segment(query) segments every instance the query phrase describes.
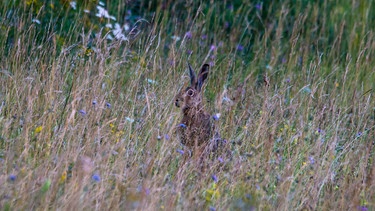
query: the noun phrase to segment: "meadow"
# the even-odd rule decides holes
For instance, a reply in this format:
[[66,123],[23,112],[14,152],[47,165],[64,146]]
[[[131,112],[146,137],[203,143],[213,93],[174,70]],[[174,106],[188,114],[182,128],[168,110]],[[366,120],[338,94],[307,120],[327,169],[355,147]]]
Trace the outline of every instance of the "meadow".
[[[374,99],[375,79],[375,4],[371,1],[338,0],[230,1],[126,1],[16,0],[0,2],[0,210],[352,210],[375,210],[375,103]],[[215,118],[215,123],[231,156],[219,152],[206,158],[205,163],[209,168],[201,170],[176,135],[176,128],[180,124],[181,110],[174,106],[175,95],[189,83],[188,62],[197,70],[204,62],[211,65],[210,74],[203,89],[205,107]]]

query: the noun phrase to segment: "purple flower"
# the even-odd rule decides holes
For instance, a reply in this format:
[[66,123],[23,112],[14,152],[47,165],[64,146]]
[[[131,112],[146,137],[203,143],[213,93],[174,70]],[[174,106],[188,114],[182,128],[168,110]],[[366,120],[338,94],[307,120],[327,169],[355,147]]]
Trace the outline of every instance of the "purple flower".
[[176,151],[182,155],[184,154],[184,151],[179,149]]
[[286,79],[285,80],[286,83],[290,83],[290,79],[289,77]]
[[218,160],[221,164],[222,163],[224,162],[223,158],[219,157]]
[[187,50],[187,54],[190,55],[194,52],[191,50]]
[[218,179],[216,175],[212,175],[211,177],[214,182],[217,183],[218,181]]
[[287,60],[284,56],[282,59],[282,63],[284,64],[288,61]]
[[227,29],[228,29],[230,25],[229,22],[226,21],[224,24],[224,28]]
[[237,51],[243,51],[244,49],[244,47],[240,44],[238,44],[237,47]]
[[171,139],[170,138],[168,134],[165,134],[164,138],[167,140]]
[[83,110],[79,110],[79,113],[83,116],[87,115],[85,114],[87,113]]
[[262,4],[261,3],[257,3],[255,6],[255,7],[257,10],[261,10],[262,8]]
[[213,51],[217,48],[216,47],[215,45],[211,45],[210,48],[211,51]]
[[233,8],[233,4],[230,4],[226,7],[230,10],[233,10],[234,6]]
[[220,113],[217,113],[212,116],[215,121],[218,121],[221,115]]
[[181,123],[177,126],[184,128],[188,128],[187,127],[185,124]]
[[161,136],[159,134],[157,137],[157,140],[161,140]]
[[16,175],[12,174],[9,176],[9,180],[13,182],[16,180]]
[[101,180],[100,175],[96,174],[95,173],[92,177],[92,178],[95,182],[99,182]]
[[363,211],[368,211],[368,208],[365,206],[360,206],[359,205],[358,210]]
[[309,158],[310,164],[314,164],[315,162],[315,160],[313,156],[309,156]]
[[362,132],[358,132],[357,134],[357,138],[361,136],[362,136]]
[[192,34],[189,30],[187,33],[186,31],[185,37],[188,39],[192,39]]
[[107,108],[111,108],[111,104],[107,102],[106,105]]
[[203,40],[207,39],[207,35],[202,35],[201,38]]
[[94,106],[98,103],[97,102],[96,100],[93,100],[92,103]]
[[212,206],[210,206],[209,209],[211,211],[216,211],[216,209]]
[[148,195],[150,194],[150,189],[149,188],[145,188],[145,192],[147,196]]

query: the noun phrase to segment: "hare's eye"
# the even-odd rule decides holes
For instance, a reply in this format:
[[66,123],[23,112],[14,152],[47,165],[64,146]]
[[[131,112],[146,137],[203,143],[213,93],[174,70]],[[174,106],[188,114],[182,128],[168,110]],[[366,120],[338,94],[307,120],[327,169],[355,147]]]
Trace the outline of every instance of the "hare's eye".
[[191,89],[190,88],[187,92],[188,97],[189,96],[193,96],[194,95],[194,91]]

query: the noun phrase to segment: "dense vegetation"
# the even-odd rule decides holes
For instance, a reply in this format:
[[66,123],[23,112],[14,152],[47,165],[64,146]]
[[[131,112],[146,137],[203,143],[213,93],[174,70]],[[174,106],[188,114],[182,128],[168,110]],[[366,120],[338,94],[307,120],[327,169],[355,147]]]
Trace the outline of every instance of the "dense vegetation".
[[[371,1],[329,0],[317,1],[300,0],[232,1],[112,1],[30,0],[22,1],[13,0],[0,3],[0,210],[6,210],[129,210],[176,210],[186,209],[211,210],[375,210],[375,141],[374,137],[375,105],[374,97],[375,4]],[[202,170],[177,138],[176,131],[182,112],[174,106],[174,98],[177,92],[188,83],[187,61],[197,70],[204,63],[211,64],[211,72],[204,88],[205,108],[216,117],[215,122],[232,155],[217,154],[206,159],[205,163],[209,168]]]

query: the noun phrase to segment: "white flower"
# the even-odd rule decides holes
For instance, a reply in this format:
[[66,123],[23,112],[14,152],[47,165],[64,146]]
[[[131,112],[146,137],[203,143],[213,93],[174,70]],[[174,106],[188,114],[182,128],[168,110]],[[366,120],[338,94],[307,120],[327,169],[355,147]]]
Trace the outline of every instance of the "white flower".
[[157,81],[151,79],[147,79],[147,82],[151,84],[157,84]]
[[108,23],[104,26],[111,29],[113,28],[113,27],[111,23]]
[[33,24],[34,23],[41,24],[40,20],[36,19],[32,19]]
[[98,12],[96,15],[97,17],[102,18],[102,17],[114,20],[116,21],[116,18],[114,16],[110,16],[107,10],[100,6],[97,6]]
[[129,31],[130,29],[130,27],[128,23],[125,23],[124,28],[125,31]]
[[82,10],[86,13],[90,13],[91,12],[87,9]]
[[75,11],[76,9],[76,5],[78,4],[74,1],[72,1],[71,0],[70,5]]
[[113,40],[113,37],[109,34],[105,37],[109,40]]
[[116,23],[115,25],[115,29],[113,29],[113,32],[112,30],[114,36],[115,36],[116,39],[126,41],[129,39],[122,33],[122,26],[121,28],[120,24]]
[[127,117],[125,117],[125,120],[131,123],[135,122],[134,121],[134,119]]
[[172,36],[171,38],[177,42],[178,41],[181,39],[179,36]]

